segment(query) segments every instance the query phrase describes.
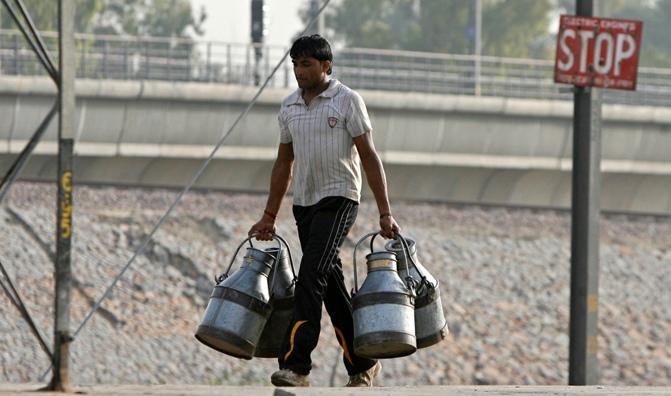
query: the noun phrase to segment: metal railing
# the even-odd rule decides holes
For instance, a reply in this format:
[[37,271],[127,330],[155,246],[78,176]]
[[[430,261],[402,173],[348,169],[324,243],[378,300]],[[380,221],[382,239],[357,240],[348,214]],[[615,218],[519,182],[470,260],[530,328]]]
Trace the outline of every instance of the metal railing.
[[[356,88],[397,91],[408,91],[458,95],[475,95],[522,98],[572,100],[572,86],[553,83],[554,62],[550,60],[523,59],[467,55],[459,55],[357,48],[349,48],[337,54],[336,70],[338,78]],[[640,67],[638,71],[637,91],[604,90],[604,102],[611,103],[660,106],[671,106],[671,69],[651,68]],[[476,61],[480,67],[480,75],[475,75]]]
[[[209,41],[196,41],[182,38],[128,37],[101,35],[76,34],[77,60],[77,77],[97,79],[149,80],[211,82],[233,84],[253,84],[257,54],[261,55],[257,73],[260,78],[266,77],[285,52],[285,48],[274,46],[257,46]],[[0,30],[0,74],[9,75],[45,75],[34,54],[18,31]],[[275,76],[270,86],[288,86],[291,82],[291,71],[289,62],[284,64],[280,74]],[[57,32],[42,32],[45,44],[54,57],[58,55]]]
[[[571,86],[554,84],[553,79],[553,61],[482,56],[445,54],[375,49],[347,48],[335,51],[334,76],[354,88],[390,91],[544,99],[572,99]],[[267,76],[286,51],[283,47],[152,37],[144,38],[78,34],[76,37],[78,78],[101,79],[186,81],[251,85]],[[671,69],[640,67],[637,91],[604,90],[604,102],[613,103],[659,106],[671,106]],[[0,29],[0,75],[37,75],[44,74],[34,55],[18,32]],[[294,87],[290,61],[286,60],[269,84],[272,87]],[[43,36],[50,51],[57,56],[57,33],[45,32]],[[481,72],[476,76],[476,62]]]

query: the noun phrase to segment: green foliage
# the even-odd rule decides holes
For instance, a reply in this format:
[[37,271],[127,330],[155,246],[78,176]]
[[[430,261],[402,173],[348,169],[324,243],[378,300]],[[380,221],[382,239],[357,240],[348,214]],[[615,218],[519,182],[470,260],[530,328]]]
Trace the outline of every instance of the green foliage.
[[551,52],[546,39],[549,37],[548,30],[549,16],[552,6],[549,1],[527,0],[507,0],[505,1],[488,2],[488,7],[483,10],[483,54],[497,56],[526,58],[533,57],[545,57]]
[[[671,0],[634,1],[628,0],[601,0],[601,9],[595,6],[594,13],[606,17],[639,20],[643,21],[643,27],[642,44],[640,52],[640,65],[652,67],[671,67],[671,40],[669,40],[669,20],[671,20]],[[560,12],[572,15],[575,11],[575,0],[557,0]]]
[[[332,4],[326,18],[327,31],[338,42],[349,47],[381,48],[464,54],[471,54],[474,50],[474,0],[343,0]],[[552,59],[554,55],[556,39],[550,25],[553,14],[575,14],[575,0],[482,0],[482,54],[495,56]],[[641,52],[641,66],[671,67],[671,41],[669,37],[669,21],[671,17],[671,0],[649,0],[643,1],[621,0],[601,0],[600,8],[596,6],[594,12],[606,17],[644,20],[643,38]]]
[[[202,25],[206,18],[206,13],[201,9],[196,15],[192,8],[190,0],[75,0],[76,6],[76,15],[75,20],[77,32],[123,35],[138,35],[188,37],[192,32],[197,35],[202,35]],[[32,20],[40,31],[57,31],[58,2],[51,0],[23,0],[25,6]],[[16,29],[16,25],[2,5],[0,21],[2,27],[6,29]]]
[[659,0],[653,3],[641,3],[626,2],[612,13],[606,15],[610,17],[639,20],[644,22],[642,39],[642,43],[639,62],[641,66],[662,67],[671,67],[671,40],[669,40],[669,21],[671,17],[671,0]]
[[[326,20],[327,28],[331,28],[337,39],[352,47],[382,48],[468,54],[473,53],[474,46],[475,2],[471,0],[344,0],[336,5]],[[539,54],[537,41],[548,37],[547,28],[553,0],[482,0],[483,15],[482,26],[483,54],[504,56],[525,57]]]
[[202,35],[202,25],[206,18],[205,12],[202,8],[196,16],[193,11],[190,0],[104,0],[105,5],[99,17],[99,22],[95,29],[96,33],[127,35],[174,37],[188,37],[191,29],[196,35]]
[[351,47],[383,48],[402,49],[408,47],[408,43],[412,42],[417,36],[418,30],[413,19],[412,1],[404,0],[344,0],[326,19],[326,25],[336,27],[335,33],[337,37]]
[[472,0],[424,0],[419,3],[419,22],[421,39],[417,40],[417,49],[424,51],[468,54],[473,52],[474,44],[474,9]]
[[[32,0],[22,0],[24,6],[38,29],[42,31],[56,31],[58,28],[58,21],[57,17],[58,13],[58,1]],[[75,27],[78,32],[89,32],[94,24],[95,18],[100,12],[103,6],[104,0],[75,0]],[[16,25],[4,5],[0,5],[1,9],[0,23],[3,29],[15,29]],[[14,8],[19,15],[18,9],[15,5]],[[14,5],[13,0],[9,4]]]

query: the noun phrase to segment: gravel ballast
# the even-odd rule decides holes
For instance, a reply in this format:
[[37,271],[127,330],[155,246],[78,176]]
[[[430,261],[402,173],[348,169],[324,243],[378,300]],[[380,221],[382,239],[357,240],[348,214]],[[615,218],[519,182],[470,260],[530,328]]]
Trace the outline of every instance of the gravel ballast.
[[[493,384],[562,385],[567,383],[570,280],[570,212],[562,211],[393,201],[392,209],[405,234],[417,240],[419,259],[439,281],[450,334],[445,341],[405,358],[383,360],[382,385]],[[266,385],[277,364],[274,359],[238,360],[207,348],[192,337],[204,311],[216,275],[224,271],[234,251],[264,209],[265,195],[199,191],[188,193],[126,273],[72,345],[71,379],[77,383]],[[600,238],[599,352],[601,383],[611,385],[671,385],[671,223],[668,217],[621,215],[602,215]],[[179,192],[175,190],[76,186],[74,201],[72,268],[73,278],[71,328],[75,331],[90,308],[135,251]],[[17,183],[0,211],[0,258],[19,288],[21,296],[49,344],[53,337],[53,263],[55,232],[55,186],[38,183]],[[0,295],[0,382],[36,382],[49,365],[48,359],[6,295]],[[334,332],[324,311],[321,338],[313,357],[312,385],[342,385],[347,379]],[[362,202],[356,223],[341,252],[347,283],[352,286],[352,250],[359,237],[377,229],[377,211],[371,198]],[[278,233],[288,240],[297,263],[301,256],[291,211],[291,200],[286,198],[278,218]],[[365,278],[364,265],[360,265],[359,280]],[[364,248],[356,262],[363,264]],[[241,254],[233,264],[239,266]]]

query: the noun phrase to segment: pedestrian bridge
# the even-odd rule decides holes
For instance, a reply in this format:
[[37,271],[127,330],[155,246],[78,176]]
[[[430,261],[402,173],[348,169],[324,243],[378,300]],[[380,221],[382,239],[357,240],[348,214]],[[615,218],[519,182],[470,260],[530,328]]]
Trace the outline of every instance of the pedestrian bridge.
[[[375,143],[385,164],[391,197],[397,199],[467,202],[484,204],[565,207],[570,205],[573,102],[565,100],[513,98],[385,91],[360,89],[372,118]],[[184,82],[103,80],[81,79],[76,82],[77,97],[75,182],[180,187],[187,184],[223,134],[227,131],[255,94],[258,88],[245,85]],[[658,213],[671,213],[671,109],[666,107],[607,104],[603,106],[602,167],[602,207],[607,210]],[[246,191],[266,191],[278,141],[276,114],[282,99],[291,88],[267,88],[257,103],[227,139],[197,183],[196,187]],[[57,98],[55,86],[48,78],[36,76],[0,76],[0,170],[4,172],[24,146]],[[22,173],[22,179],[53,181],[56,175],[57,124],[54,120]]]

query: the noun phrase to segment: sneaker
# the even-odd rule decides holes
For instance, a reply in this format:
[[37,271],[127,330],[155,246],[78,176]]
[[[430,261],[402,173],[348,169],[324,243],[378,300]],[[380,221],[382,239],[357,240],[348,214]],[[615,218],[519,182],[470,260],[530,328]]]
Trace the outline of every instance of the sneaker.
[[271,379],[272,384],[276,386],[304,387],[309,387],[310,383],[307,375],[302,375],[288,369],[282,369],[272,374]]
[[381,370],[382,365],[378,361],[374,366],[367,370],[363,372],[353,375],[349,376],[349,382],[345,385],[348,387],[372,387],[374,378],[378,375]]

